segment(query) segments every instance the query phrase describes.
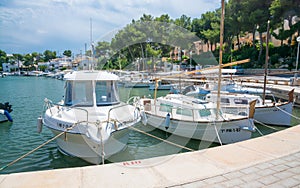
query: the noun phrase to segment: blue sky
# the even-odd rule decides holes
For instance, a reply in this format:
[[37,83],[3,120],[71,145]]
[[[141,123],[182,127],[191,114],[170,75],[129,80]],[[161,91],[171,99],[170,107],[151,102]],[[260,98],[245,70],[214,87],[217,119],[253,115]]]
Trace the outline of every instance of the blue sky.
[[119,1],[95,0],[0,0],[0,49],[8,53],[20,53],[22,54],[34,52],[43,52],[48,49],[49,50],[56,51],[61,54],[64,50],[69,49],[76,54],[85,49],[85,43],[89,44],[90,38],[90,18],[92,18],[93,32],[93,41],[102,41],[104,37],[130,23],[132,19],[138,20],[143,14],[150,14],[155,17],[159,16],[163,14],[167,14],[173,19],[178,18],[184,14],[193,18],[199,18],[202,13],[215,10],[221,6],[221,0],[127,0]]

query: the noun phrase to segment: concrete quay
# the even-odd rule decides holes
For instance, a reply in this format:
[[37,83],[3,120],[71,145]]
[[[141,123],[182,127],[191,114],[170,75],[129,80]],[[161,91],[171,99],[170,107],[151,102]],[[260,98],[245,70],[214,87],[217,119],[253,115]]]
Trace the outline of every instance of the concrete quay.
[[141,160],[130,161],[103,165],[73,168],[42,171],[18,173],[4,175],[0,175],[0,188],[28,187],[32,188],[39,187],[49,188],[53,187],[57,188],[64,187],[138,187],[184,187],[182,188],[204,187],[300,187],[300,125],[298,125],[275,133],[233,144],[226,145],[193,152],[177,154],[172,155]]

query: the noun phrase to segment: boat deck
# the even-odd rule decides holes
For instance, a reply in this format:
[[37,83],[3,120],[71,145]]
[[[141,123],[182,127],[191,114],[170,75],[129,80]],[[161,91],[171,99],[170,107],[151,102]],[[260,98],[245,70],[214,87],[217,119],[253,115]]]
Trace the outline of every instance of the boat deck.
[[268,186],[283,187],[294,187],[300,185],[300,125],[298,125],[272,134],[241,142],[203,150],[199,151],[172,155],[142,160],[129,161],[125,162],[94,166],[63,169],[0,175],[0,187],[88,187],[124,187],[200,187],[204,186],[235,187],[264,187]]

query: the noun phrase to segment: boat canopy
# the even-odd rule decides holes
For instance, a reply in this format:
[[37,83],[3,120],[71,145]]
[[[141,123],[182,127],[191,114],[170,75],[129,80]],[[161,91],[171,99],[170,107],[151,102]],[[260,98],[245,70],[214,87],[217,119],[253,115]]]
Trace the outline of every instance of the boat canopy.
[[66,80],[97,80],[101,81],[108,80],[120,80],[118,76],[112,73],[111,73],[104,71],[74,71],[65,75],[64,78]]

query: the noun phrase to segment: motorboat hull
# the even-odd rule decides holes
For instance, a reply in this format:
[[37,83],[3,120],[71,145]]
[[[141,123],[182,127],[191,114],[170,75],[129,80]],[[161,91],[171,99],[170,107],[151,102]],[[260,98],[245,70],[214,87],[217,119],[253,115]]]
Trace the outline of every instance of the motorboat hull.
[[[103,159],[107,159],[111,156],[125,149],[129,138],[129,127],[139,122],[141,118],[137,114],[127,112],[128,108],[135,108],[124,106],[123,109],[121,104],[120,109],[118,112],[120,118],[121,116],[120,111],[124,112],[123,117],[132,116],[133,119],[130,118],[122,123],[112,119],[110,121],[104,120],[93,119],[100,116],[101,114],[89,111],[91,121],[86,121],[82,113],[79,112],[75,109],[53,107],[47,110],[42,120],[43,125],[50,129],[55,136],[62,134],[56,140],[59,150],[64,154],[77,157],[93,164],[100,164]],[[105,108],[101,108],[103,112]]]
[[3,114],[0,114],[0,123],[3,122],[4,122],[8,121],[7,117]]
[[282,104],[269,107],[256,107],[255,110],[254,119],[258,121],[266,124],[282,126],[290,126],[291,124],[291,117],[292,119],[291,113],[292,115],[293,106],[292,102],[290,102],[288,103]]
[[[103,140],[103,143],[94,141],[87,137],[86,135],[73,133],[68,133],[62,135],[56,139],[56,141],[59,151],[64,154],[67,155],[80,158],[89,163],[94,164],[98,164],[102,163],[103,158],[106,159],[115,154],[118,153],[126,148],[129,137],[128,133],[129,129],[124,129],[119,131],[113,132],[107,140]],[[62,132],[54,129],[50,129],[55,136]],[[103,156],[103,151],[105,155]]]
[[[201,122],[187,121],[174,119],[170,119],[170,122],[168,126],[166,126],[166,118],[150,114],[146,112],[147,118],[147,124],[159,129],[182,137],[200,140],[219,143],[221,141],[222,144],[227,144],[241,141],[245,140],[250,139],[252,134],[252,130],[254,130],[254,126],[250,119],[246,118],[244,119],[227,121],[211,122]],[[218,135],[220,139],[219,142]]]
[[[259,106],[255,107],[254,121],[255,119],[257,123],[262,123],[271,125],[284,126],[290,126],[291,124],[291,116],[293,108],[293,104],[291,102],[287,103],[278,104],[270,106],[271,105],[265,106]],[[223,106],[223,111],[227,113],[248,115],[247,114],[248,109],[247,106],[242,107],[228,106]]]

